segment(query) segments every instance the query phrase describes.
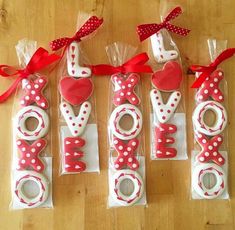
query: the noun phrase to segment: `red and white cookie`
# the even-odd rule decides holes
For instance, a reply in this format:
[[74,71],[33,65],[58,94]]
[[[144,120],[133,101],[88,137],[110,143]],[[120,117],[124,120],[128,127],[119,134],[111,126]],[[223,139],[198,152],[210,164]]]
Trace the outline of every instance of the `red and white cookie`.
[[[203,164],[200,164],[194,168],[192,176],[192,184],[193,188],[198,195],[204,198],[209,199],[213,199],[221,195],[224,191],[226,187],[226,175],[222,168],[212,163],[207,163]],[[215,176],[216,180],[215,179],[215,184],[212,188],[208,188],[208,186],[205,186],[205,178],[206,174],[212,174]]]
[[[136,171],[128,170],[120,170],[115,173],[111,179],[110,193],[115,202],[125,206],[129,206],[135,204],[142,197],[144,189],[144,185],[143,181],[141,177]],[[124,180],[130,180],[133,184],[134,189],[132,193],[129,195],[124,195],[122,191],[121,190],[121,185]]]
[[207,138],[206,135],[200,133],[196,133],[196,139],[202,149],[200,153],[199,153],[197,157],[198,161],[202,163],[206,163],[211,161],[221,166],[222,165],[226,162],[225,161],[224,157],[220,154],[218,149],[223,142],[223,137],[220,135],[218,135],[214,136],[210,139]]
[[181,93],[178,91],[173,92],[170,96],[166,104],[165,105],[162,99],[162,96],[160,91],[156,89],[153,89],[152,91],[151,89],[150,96],[154,112],[157,117],[157,120],[158,118],[159,122],[164,123],[168,121],[171,118],[179,103],[181,98]]
[[19,157],[18,163],[17,170],[28,170],[30,169],[39,172],[43,172],[43,171],[45,167],[39,155],[42,150],[46,147],[46,140],[42,139],[39,139],[34,142],[31,145],[26,142],[26,141],[22,139],[18,139],[17,142],[17,146],[21,154],[20,159]]
[[178,52],[175,50],[165,50],[164,44],[163,37],[161,32],[158,32],[150,37],[153,54],[155,58],[155,60],[159,63],[163,63],[170,60],[176,59],[178,56]]
[[[14,182],[14,196],[16,201],[21,207],[28,208],[33,208],[37,207],[41,205],[47,200],[49,191],[49,183],[45,177],[41,174],[33,171],[22,171]],[[28,182],[31,181],[35,182],[38,188],[39,193],[35,196],[31,196],[25,193],[24,189],[24,185],[25,187],[27,182]]]
[[[14,126],[16,130],[17,136],[22,139],[31,141],[36,140],[46,135],[48,131],[49,125],[49,120],[48,116],[46,112],[40,108],[36,106],[26,106],[19,110],[15,118],[15,124]],[[34,118],[38,120],[38,124],[35,130],[29,130],[26,125],[26,120],[30,118]]]
[[140,99],[139,98],[134,91],[135,88],[139,81],[139,75],[134,73],[131,73],[126,79],[125,77],[118,74],[113,75],[112,77],[112,81],[114,85],[114,93],[113,104],[117,106],[122,104],[126,102],[127,101],[132,104],[134,105],[138,105],[140,103]]
[[218,102],[222,102],[224,101],[224,97],[222,92],[219,87],[219,85],[221,81],[224,77],[224,74],[222,70],[218,69],[217,69],[208,77],[206,79],[203,83],[202,85],[197,92],[196,96],[196,100],[199,102],[205,101],[211,98]]
[[177,127],[175,125],[169,124],[159,123],[155,128],[155,139],[154,144],[155,142],[155,147],[156,157],[159,158],[172,158],[176,157],[177,153],[177,151],[175,148],[169,147],[167,146],[170,144],[171,144],[175,143],[175,139],[172,137],[168,137],[169,134],[173,134],[177,131]]
[[61,102],[60,107],[61,112],[68,126],[70,131],[73,136],[80,136],[84,131],[88,121],[90,114],[91,110],[91,106],[90,102],[87,101],[82,104],[78,115],[76,117],[75,115],[72,107],[69,103],[65,102]]
[[139,162],[136,158],[135,153],[136,149],[138,148],[139,142],[137,138],[132,139],[126,144],[121,140],[115,137],[114,136],[113,143],[115,148],[118,153],[118,156],[114,163],[115,169],[118,170],[119,170],[126,166],[126,167],[130,167],[133,170],[137,170],[139,167]]
[[[129,140],[135,138],[140,132],[142,128],[142,115],[139,109],[133,105],[129,104],[122,104],[114,109],[110,117],[109,123],[110,125],[111,134],[122,140]],[[123,129],[120,125],[120,121],[124,115],[129,115],[132,117],[133,121],[133,125],[129,130]]]
[[35,103],[40,107],[43,109],[47,109],[49,106],[48,102],[46,98],[43,94],[43,90],[44,90],[46,86],[48,81],[46,77],[41,76],[36,79],[37,80],[32,81],[30,80],[24,81],[23,90],[24,88],[25,93],[23,97],[21,98],[20,103],[23,106],[28,106],[34,103]]
[[[196,132],[199,132],[209,136],[214,136],[221,133],[224,129],[226,127],[227,121],[227,114],[225,109],[220,103],[213,101],[204,101],[206,102],[199,103],[195,109],[193,115],[192,120],[193,118],[193,122]],[[214,125],[212,126],[208,126],[204,121],[204,117],[205,113],[209,110],[213,111],[216,115],[216,121]]]
[[67,66],[68,72],[70,76],[78,78],[79,77],[87,77],[91,76],[91,69],[86,67],[81,67],[79,64],[79,46],[77,42],[72,42],[69,46],[67,50]]

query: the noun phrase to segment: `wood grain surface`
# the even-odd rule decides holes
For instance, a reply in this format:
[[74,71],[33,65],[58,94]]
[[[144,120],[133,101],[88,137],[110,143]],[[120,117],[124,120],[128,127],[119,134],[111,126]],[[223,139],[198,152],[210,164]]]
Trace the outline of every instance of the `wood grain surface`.
[[[141,79],[143,94],[145,143],[148,206],[111,209],[107,209],[107,198],[108,194],[107,179],[108,154],[107,149],[107,111],[109,78],[107,77],[95,78],[95,88],[99,128],[100,162],[101,174],[84,174],[59,177],[59,157],[56,122],[58,105],[57,100],[57,88],[55,74],[50,75],[53,99],[51,103],[53,116],[52,122],[54,167],[53,168],[53,191],[54,209],[38,209],[19,211],[9,211],[9,204],[11,200],[10,187],[11,157],[11,112],[13,97],[5,103],[0,105],[0,230],[40,230],[44,229],[65,230],[76,230],[89,229],[106,230],[112,229],[119,230],[136,230],[140,229],[155,230],[234,230],[235,186],[235,156],[235,143],[233,133],[235,126],[235,110],[233,98],[235,94],[235,60],[231,59],[223,65],[229,89],[228,101],[229,105],[228,113],[229,117],[229,189],[231,200],[224,201],[220,200],[190,200],[190,160],[184,161],[150,161],[149,130],[149,99],[150,79],[147,75]],[[212,37],[219,39],[227,39],[229,47],[235,46],[235,0],[178,0],[172,1],[146,0],[0,0],[0,64],[18,65],[18,61],[15,52],[15,44],[22,38],[37,40],[40,45],[48,49],[48,42],[55,38],[73,34],[75,30],[78,12],[83,11],[95,14],[104,18],[105,23],[94,38],[82,44],[92,64],[108,62],[104,47],[109,44],[116,41],[126,42],[139,47],[139,51],[147,51],[147,42],[140,44],[136,35],[136,25],[142,23],[159,22],[159,7],[163,12],[169,6],[179,4],[184,8],[184,14],[175,20],[175,24],[183,26],[192,30],[188,37],[182,38],[172,33],[172,35],[181,52],[183,64],[186,70],[191,63],[207,64],[209,60],[206,39]],[[188,144],[189,154],[193,144],[191,120],[193,105],[193,91],[188,88],[194,79],[185,77],[187,88],[186,94],[187,98],[188,136]],[[9,84],[12,80],[0,79],[0,89],[1,93]]]

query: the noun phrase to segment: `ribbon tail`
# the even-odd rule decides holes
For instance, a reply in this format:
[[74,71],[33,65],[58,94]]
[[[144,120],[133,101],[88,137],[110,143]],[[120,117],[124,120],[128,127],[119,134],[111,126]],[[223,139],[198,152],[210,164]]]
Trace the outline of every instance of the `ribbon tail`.
[[139,36],[139,38],[141,42],[145,40],[151,36],[156,33],[161,29],[162,29],[162,25],[161,24],[157,24],[153,23],[154,24],[145,24],[137,26],[137,33]]
[[199,76],[194,82],[191,87],[192,88],[199,88],[203,83],[206,79],[209,74],[208,72],[204,72],[199,75]]
[[4,93],[0,95],[0,103],[2,103],[6,101],[16,90],[17,87],[19,83],[23,78],[19,77],[20,78],[17,78],[14,82]]
[[187,36],[189,34],[190,30],[188,29],[176,26],[169,23],[167,23],[166,26],[167,30],[182,36]]

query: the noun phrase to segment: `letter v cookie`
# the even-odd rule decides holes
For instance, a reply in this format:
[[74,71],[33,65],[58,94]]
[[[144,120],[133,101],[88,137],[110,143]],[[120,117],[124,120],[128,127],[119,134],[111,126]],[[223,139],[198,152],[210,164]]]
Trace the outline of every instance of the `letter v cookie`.
[[180,101],[181,97],[181,93],[178,91],[174,91],[170,96],[166,104],[163,103],[162,96],[160,91],[156,89],[153,89],[152,91],[151,89],[150,96],[154,112],[156,115],[159,121],[159,122],[164,123],[168,121],[170,119],[178,105]]
[[70,104],[66,102],[62,102],[60,105],[60,109],[63,116],[68,126],[70,131],[73,136],[80,136],[83,132],[86,126],[91,110],[91,106],[90,102],[86,101],[81,105],[79,113],[76,117],[75,115],[72,107]]

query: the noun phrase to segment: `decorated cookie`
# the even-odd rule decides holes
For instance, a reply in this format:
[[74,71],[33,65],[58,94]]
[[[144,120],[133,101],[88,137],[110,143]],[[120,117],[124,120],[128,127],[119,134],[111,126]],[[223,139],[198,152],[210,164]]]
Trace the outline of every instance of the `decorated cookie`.
[[219,70],[215,70],[209,77],[208,76],[202,85],[197,92],[196,96],[196,100],[199,102],[205,101],[211,98],[218,102],[222,102],[224,101],[224,97],[219,87],[219,84],[224,77],[224,75],[223,71],[218,69]]
[[43,109],[47,109],[49,105],[47,100],[43,94],[43,91],[46,86],[48,81],[46,77],[41,76],[37,78],[33,81],[29,80],[23,81],[25,82],[24,87],[25,94],[24,95],[21,99],[20,104],[23,106],[28,106],[34,103],[35,103],[40,107]]
[[155,72],[152,76],[152,82],[153,86],[162,91],[171,92],[176,90],[180,88],[180,86],[182,79],[182,69],[179,63],[174,61],[170,61],[165,64],[164,65],[162,69]]
[[[142,115],[139,109],[133,105],[129,104],[122,104],[114,109],[110,117],[109,123],[110,125],[111,134],[122,140],[129,140],[135,138],[140,132],[142,128]],[[133,121],[133,125],[129,130],[123,129],[120,125],[120,121],[124,115],[129,115],[132,117]]]
[[[41,205],[47,200],[49,191],[49,184],[47,180],[42,174],[32,171],[22,171],[18,176],[14,182],[14,194],[16,202],[22,207],[27,208],[33,208],[37,207]],[[31,196],[25,193],[24,189],[24,185],[25,187],[27,182],[28,182],[31,181],[35,182],[38,188],[39,193],[35,196]]]
[[[40,108],[36,106],[28,106],[21,109],[20,109],[15,118],[15,126],[14,126],[16,130],[17,136],[22,139],[31,141],[36,140],[46,135],[48,131],[49,125],[49,120],[48,116],[46,112]],[[38,124],[35,130],[29,130],[26,125],[26,120],[30,118],[34,118],[38,120]]]
[[136,138],[132,139],[126,144],[121,140],[115,137],[114,137],[113,141],[114,145],[115,148],[118,153],[118,156],[114,163],[115,169],[119,170],[126,166],[126,167],[130,167],[133,170],[137,170],[139,167],[139,163],[137,159],[136,160],[135,152],[138,147],[139,143],[138,139]]
[[81,139],[83,138],[75,137],[68,137],[64,139],[64,169],[65,171],[70,173],[73,172],[81,172],[85,170],[86,168],[86,164],[80,160],[84,155],[84,153],[79,149],[82,148],[85,144],[85,140]]
[[[197,106],[194,111],[193,116],[193,123],[196,131],[204,134],[209,136],[213,136],[219,134],[223,131],[226,126],[227,122],[227,114],[225,109],[220,103],[213,101],[207,101],[199,104]],[[212,126],[208,126],[204,121],[204,116],[206,112],[206,111],[211,110],[216,114],[216,121],[214,125]]]
[[156,157],[159,158],[172,158],[176,157],[177,153],[177,151],[175,148],[169,147],[167,146],[170,144],[171,144],[175,143],[175,139],[172,137],[168,137],[169,134],[173,134],[177,131],[177,127],[176,126],[171,124],[166,124],[160,123],[156,126],[155,131],[155,147]]
[[[209,199],[213,199],[219,196],[224,192],[226,185],[226,175],[222,168],[212,163],[204,163],[206,164],[201,164],[195,167],[193,171],[192,180],[193,189],[196,191],[198,195],[204,198]],[[216,177],[215,184],[212,188],[206,188],[208,187],[204,185],[205,181],[204,178],[206,174],[212,174]]]
[[123,76],[116,74],[112,76],[112,81],[114,85],[115,89],[114,90],[115,94],[113,100],[114,105],[118,106],[119,105],[123,104],[127,101],[132,104],[134,105],[138,105],[140,102],[140,100],[134,91],[135,88],[139,81],[139,75],[134,73],[132,73],[126,78]]
[[157,117],[157,120],[158,118],[159,122],[164,123],[168,121],[172,116],[180,101],[181,97],[181,93],[178,91],[173,92],[170,96],[166,104],[164,104],[162,98],[160,90],[154,89],[152,91],[151,89],[150,96],[154,112]]
[[93,90],[93,85],[92,81],[88,78],[85,78],[75,79],[71,77],[64,77],[60,82],[60,92],[62,97],[68,102],[73,105],[79,105],[83,103],[89,99],[92,94]]
[[72,42],[69,46],[67,50],[67,67],[69,75],[73,77],[88,77],[91,75],[91,71],[89,68],[85,67],[81,67],[79,64],[79,46],[77,42]]
[[176,59],[178,56],[178,52],[175,50],[165,50],[162,33],[160,32],[158,32],[156,33],[150,37],[151,40],[151,44],[153,53],[155,59],[158,63],[162,63],[166,62],[170,60]]
[[218,149],[223,142],[223,138],[221,135],[217,135],[209,139],[203,134],[199,133],[196,133],[196,139],[202,149],[200,153],[199,153],[197,157],[198,161],[202,163],[206,163],[211,161],[217,164],[218,165],[222,165],[226,162],[225,161],[224,157],[220,154]]
[[[125,206],[129,206],[134,204],[142,197],[144,189],[144,186],[143,181],[141,177],[136,171],[128,170],[119,170],[121,171],[117,171],[113,176],[111,180],[111,187],[110,185],[111,190],[110,192],[112,197],[114,200],[116,202],[120,204]],[[129,195],[124,195],[124,194],[121,190],[121,183],[125,180],[130,180],[133,184],[133,188],[134,186],[133,192]]]
[[91,110],[91,106],[90,102],[87,101],[82,104],[78,115],[76,117],[75,115],[72,107],[69,103],[65,102],[61,102],[60,107],[61,112],[68,126],[70,131],[73,136],[80,136],[83,132],[85,128],[90,115]]
[[26,141],[22,139],[18,139],[17,142],[17,146],[21,154],[20,159],[19,157],[18,163],[17,170],[27,170],[32,169],[37,172],[43,172],[45,166],[44,165],[39,155],[41,151],[45,148],[46,144],[46,140],[42,139],[39,139],[35,141],[31,145],[26,142]]

